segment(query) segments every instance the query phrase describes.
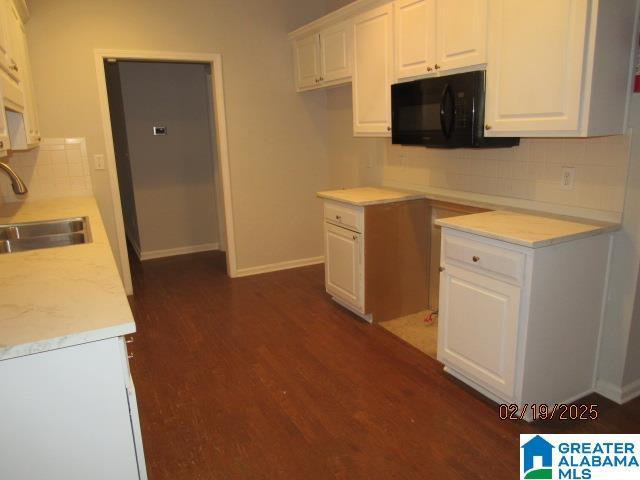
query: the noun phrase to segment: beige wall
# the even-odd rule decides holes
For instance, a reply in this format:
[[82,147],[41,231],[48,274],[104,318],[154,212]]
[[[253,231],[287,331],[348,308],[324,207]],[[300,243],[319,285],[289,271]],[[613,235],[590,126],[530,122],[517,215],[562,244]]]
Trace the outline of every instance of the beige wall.
[[[293,83],[291,50],[287,36],[288,32],[324,14],[326,5],[316,0],[258,0],[228,1],[195,0],[188,3],[165,0],[112,0],[108,2],[88,2],[81,0],[30,0],[31,19],[27,27],[41,129],[44,136],[86,136],[89,155],[105,152],[93,55],[93,49],[153,50],[222,53],[225,86],[238,267],[245,268],[322,255],[321,205],[313,193],[327,186],[325,135],[325,96],[323,91],[297,95]],[[92,174],[94,189],[109,232],[113,235],[114,227],[107,172],[93,170]]]
[[[158,251],[211,245],[219,242],[213,155],[212,151],[208,85],[210,81],[207,65],[152,62],[118,62],[126,122],[127,140],[135,201],[135,211],[139,233],[139,248],[143,255]],[[167,127],[167,136],[153,136],[153,126]]]

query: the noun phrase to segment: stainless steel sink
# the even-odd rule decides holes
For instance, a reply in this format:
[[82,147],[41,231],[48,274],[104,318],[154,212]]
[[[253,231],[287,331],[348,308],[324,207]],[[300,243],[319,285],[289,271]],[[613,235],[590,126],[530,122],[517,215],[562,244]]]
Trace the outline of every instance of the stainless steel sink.
[[0,254],[19,252],[31,250],[88,243],[91,241],[89,229],[89,223],[87,217],[76,217],[67,219],[16,224],[0,225]]

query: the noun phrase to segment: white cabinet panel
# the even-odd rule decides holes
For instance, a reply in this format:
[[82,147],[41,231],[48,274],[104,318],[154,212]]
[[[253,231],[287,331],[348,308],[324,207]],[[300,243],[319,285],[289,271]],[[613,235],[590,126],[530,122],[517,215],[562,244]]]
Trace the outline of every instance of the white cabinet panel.
[[439,69],[446,70],[471,66],[486,63],[487,23],[487,0],[448,0],[437,2],[437,61]]
[[360,310],[364,308],[361,288],[363,279],[362,248],[361,235],[346,229],[325,223],[325,284],[327,292]]
[[323,30],[320,34],[321,66],[321,78],[323,82],[330,82],[351,77],[351,67],[352,47],[350,25],[346,23]]
[[391,123],[390,87],[392,79],[392,18],[393,12],[391,3],[357,16],[354,22],[354,59],[353,96],[354,134],[362,136],[390,136]]
[[296,73],[296,85],[298,89],[313,87],[319,82],[320,76],[320,52],[318,35],[315,34],[298,40],[294,41],[294,50]]
[[587,0],[491,0],[489,19],[489,65],[487,71],[486,122],[490,127],[487,136],[499,136],[501,132],[538,132],[551,131],[575,133],[579,130],[582,84],[588,4]]
[[436,50],[435,46],[436,36],[436,28],[435,19],[436,15],[435,0],[399,0],[394,3],[395,65],[395,75],[396,79],[428,74],[430,72],[435,75],[436,70],[434,70]]
[[503,398],[508,399],[514,397],[516,353],[520,299],[520,288],[462,268],[446,265],[441,277],[440,292],[440,313],[438,355],[439,359]]

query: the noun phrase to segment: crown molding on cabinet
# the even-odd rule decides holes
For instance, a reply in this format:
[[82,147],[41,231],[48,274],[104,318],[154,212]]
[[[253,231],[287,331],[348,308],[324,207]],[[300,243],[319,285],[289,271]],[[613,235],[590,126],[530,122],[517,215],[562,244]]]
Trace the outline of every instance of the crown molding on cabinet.
[[327,26],[346,20],[366,11],[385,4],[391,3],[391,0],[357,0],[349,4],[307,24],[289,33],[289,39],[293,39],[313,33],[316,33]]

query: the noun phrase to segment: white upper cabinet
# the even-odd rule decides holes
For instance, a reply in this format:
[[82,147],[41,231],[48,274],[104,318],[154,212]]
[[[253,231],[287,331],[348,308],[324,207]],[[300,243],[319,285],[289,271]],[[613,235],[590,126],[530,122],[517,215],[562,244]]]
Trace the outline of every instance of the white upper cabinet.
[[359,136],[391,136],[391,119],[390,88],[392,81],[393,32],[393,8],[390,3],[356,16],[353,27],[354,57],[353,88],[353,101],[354,135]]
[[480,65],[486,63],[487,23],[487,0],[437,0],[437,16],[436,20],[437,30],[437,66],[441,71]]
[[352,36],[349,23],[344,23],[339,25],[325,29],[319,33],[321,60],[321,82],[326,83],[343,80],[349,80],[351,76],[352,52]]
[[419,76],[426,76],[455,69],[461,69],[486,64],[487,8],[487,0],[395,0],[395,75],[397,79]]
[[487,82],[485,123],[487,136],[582,136],[616,134],[624,133],[624,121],[629,79],[629,63],[635,2],[631,0],[594,1],[582,0],[490,0]]
[[435,74],[436,54],[436,27],[435,23],[436,13],[436,0],[397,0],[394,4],[394,16],[395,24],[394,28],[395,42],[395,75],[397,79],[429,74]]
[[352,51],[352,36],[350,23],[343,23],[322,30],[318,33],[309,34],[294,41],[294,59],[296,75],[296,85],[298,90],[304,90],[336,85],[350,81],[351,77]]
[[296,85],[298,89],[303,89],[315,86],[320,80],[320,52],[318,35],[315,34],[299,39],[294,42],[294,60],[296,75]]
[[0,86],[6,108],[20,112],[24,111],[25,103],[22,80],[23,76],[23,69],[22,60],[23,54],[22,21],[12,0],[0,0]]

